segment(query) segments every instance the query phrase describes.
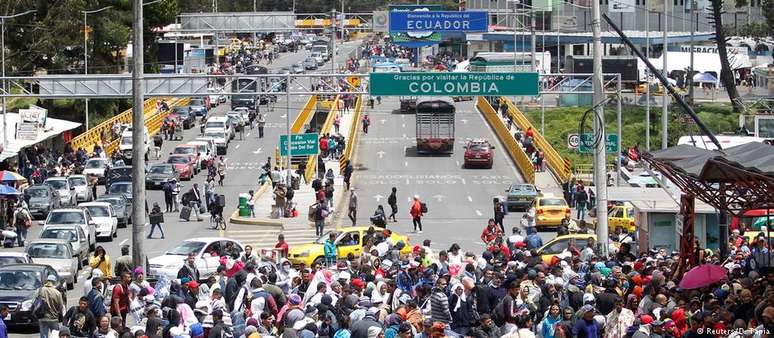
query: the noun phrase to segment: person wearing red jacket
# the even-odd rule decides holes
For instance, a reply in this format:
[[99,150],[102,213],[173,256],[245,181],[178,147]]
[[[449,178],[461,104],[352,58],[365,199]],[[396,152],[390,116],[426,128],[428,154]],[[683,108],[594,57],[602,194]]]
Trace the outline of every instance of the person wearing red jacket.
[[483,231],[480,237],[483,242],[488,245],[492,242],[498,237],[502,236],[502,232],[500,228],[496,223],[494,219],[489,219],[488,224]]
[[414,228],[414,232],[417,232],[418,227],[418,233],[421,234],[422,230],[421,217],[423,216],[422,209],[422,205],[418,195],[414,195],[413,203],[410,209],[410,215],[412,216],[412,220]]

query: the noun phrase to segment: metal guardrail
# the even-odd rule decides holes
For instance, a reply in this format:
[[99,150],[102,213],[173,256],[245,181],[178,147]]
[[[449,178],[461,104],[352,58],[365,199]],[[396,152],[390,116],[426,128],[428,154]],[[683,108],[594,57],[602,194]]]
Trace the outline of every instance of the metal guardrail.
[[508,113],[511,118],[518,127],[525,131],[530,127],[534,133],[534,139],[536,147],[543,152],[547,164],[560,184],[569,181],[572,175],[572,165],[570,161],[563,158],[536,128],[532,124],[526,117],[513,103],[513,102],[505,97],[500,97],[500,103],[508,105]]
[[358,95],[356,99],[355,107],[354,112],[352,118],[352,126],[350,127],[344,151],[340,159],[340,173],[343,173],[346,167],[346,165],[351,159],[357,144],[358,129],[363,105],[363,95]]
[[317,95],[310,95],[310,96],[306,103],[299,114],[296,118],[291,126],[291,134],[296,134],[300,132],[309,119],[312,112],[316,106],[317,102]]
[[[89,152],[93,151],[94,147],[99,144],[104,146],[105,154],[110,154],[118,148],[119,136],[109,141],[101,139],[103,135],[112,135],[112,128],[115,123],[128,124],[132,123],[132,109],[129,109],[107,120],[92,128],[88,131],[77,136],[70,141],[71,147],[74,149],[82,148]],[[168,112],[157,114],[157,99],[148,99],[143,104],[145,124],[151,137],[159,131],[162,123]],[[187,104],[191,100],[188,98],[174,98],[167,104],[171,109],[176,106]]]
[[494,109],[484,97],[478,96],[476,105],[478,109],[484,117],[504,146],[506,151],[517,166],[527,182],[535,184],[535,174],[534,167],[529,158],[521,147],[513,137]]

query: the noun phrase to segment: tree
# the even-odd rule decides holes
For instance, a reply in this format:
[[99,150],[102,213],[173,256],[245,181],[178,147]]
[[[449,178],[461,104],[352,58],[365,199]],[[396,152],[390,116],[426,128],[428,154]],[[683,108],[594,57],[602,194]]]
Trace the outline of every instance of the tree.
[[739,93],[736,86],[735,79],[730,66],[726,44],[728,40],[722,24],[723,4],[723,0],[710,0],[711,8],[712,12],[709,19],[715,30],[715,34],[714,39],[718,48],[718,52],[721,64],[720,82],[722,83],[726,90],[735,112],[740,114],[744,113],[744,107],[742,104]]

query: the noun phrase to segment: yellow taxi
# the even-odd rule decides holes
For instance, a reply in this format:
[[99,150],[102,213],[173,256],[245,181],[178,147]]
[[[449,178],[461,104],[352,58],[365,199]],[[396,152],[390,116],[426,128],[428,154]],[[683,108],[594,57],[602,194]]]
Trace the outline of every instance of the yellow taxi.
[[636,231],[637,225],[635,215],[634,206],[628,203],[624,203],[623,205],[614,206],[608,210],[608,225],[610,233],[614,232],[617,227],[622,227],[625,232],[632,233]]
[[545,194],[547,195],[537,196],[534,201],[533,205],[535,209],[535,221],[536,227],[557,226],[561,225],[563,219],[571,214],[571,210],[563,197],[557,197],[551,194]]
[[[291,246],[288,253],[288,258],[293,265],[301,265],[312,266],[316,264],[322,264],[324,261],[324,243],[329,237],[330,232],[326,232],[313,243]],[[363,243],[363,239],[369,227],[361,226],[356,227],[351,227],[339,228],[334,231],[337,235],[335,242],[337,247],[339,259],[345,259],[350,252],[357,257],[362,253]],[[410,253],[412,249],[409,241],[409,237],[392,232],[390,237],[394,245],[401,241],[405,244],[401,251],[401,255],[406,255]]]
[[562,254],[569,246],[570,241],[574,241],[576,247],[579,251],[584,249],[587,245],[590,239],[596,240],[596,235],[592,234],[571,234],[569,235],[559,236],[551,240],[537,250],[537,254],[540,255],[543,262],[550,265],[553,257]]

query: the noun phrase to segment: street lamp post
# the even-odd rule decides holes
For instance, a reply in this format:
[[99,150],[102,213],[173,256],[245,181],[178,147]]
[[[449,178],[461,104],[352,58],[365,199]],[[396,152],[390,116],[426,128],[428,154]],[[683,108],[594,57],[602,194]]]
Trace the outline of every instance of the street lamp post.
[[[32,13],[36,12],[36,10],[31,10],[24,12],[15,14],[7,16],[0,16],[0,48],[2,49],[0,57],[2,64],[2,75],[3,79],[2,84],[3,93],[7,93],[7,84],[5,78],[6,75],[5,70],[5,41],[4,37],[5,33],[5,20],[18,17]],[[3,124],[3,151],[7,145],[7,125],[6,116],[7,106],[6,97],[2,97],[2,102]]]
[[[83,15],[84,23],[84,74],[88,74],[88,33],[87,18],[87,14],[93,14],[101,12],[108,9],[112,8],[112,6],[107,6],[96,10],[86,11],[82,11]],[[85,101],[85,126],[87,132],[89,129],[89,100],[88,97]]]

